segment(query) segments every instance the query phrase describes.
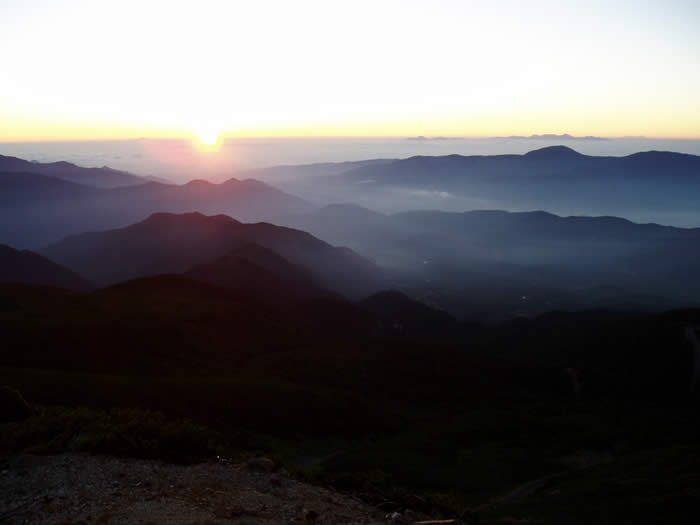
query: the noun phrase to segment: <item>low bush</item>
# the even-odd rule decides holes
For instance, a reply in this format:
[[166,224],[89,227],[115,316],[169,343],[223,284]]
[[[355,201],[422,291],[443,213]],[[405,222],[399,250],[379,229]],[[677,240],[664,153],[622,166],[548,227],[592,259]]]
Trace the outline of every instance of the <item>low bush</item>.
[[138,409],[115,409],[107,412],[84,408],[51,407],[22,421],[0,424],[0,450],[3,455],[18,453],[56,453],[68,451],[99,453],[164,460],[187,463],[215,456],[223,451],[223,440],[220,434],[210,429],[187,420],[169,420],[161,413]]

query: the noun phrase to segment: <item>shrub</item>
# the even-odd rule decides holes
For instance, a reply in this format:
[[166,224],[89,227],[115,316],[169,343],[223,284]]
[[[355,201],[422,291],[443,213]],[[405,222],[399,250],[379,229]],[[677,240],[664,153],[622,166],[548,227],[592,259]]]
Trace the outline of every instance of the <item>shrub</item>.
[[166,460],[187,463],[211,457],[221,452],[223,439],[220,434],[210,429],[187,420],[169,420],[161,413],[138,409],[115,409],[108,412],[81,408],[50,407],[40,415],[35,415],[21,422],[7,423],[0,428],[0,451],[4,454],[11,454],[20,452],[49,453],[76,451]]

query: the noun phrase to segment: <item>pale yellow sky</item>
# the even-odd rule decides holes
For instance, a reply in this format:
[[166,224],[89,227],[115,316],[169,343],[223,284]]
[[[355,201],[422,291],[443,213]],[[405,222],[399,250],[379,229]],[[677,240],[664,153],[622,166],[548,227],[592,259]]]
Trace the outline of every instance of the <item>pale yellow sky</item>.
[[4,0],[0,6],[0,141],[59,140],[147,137],[226,136],[387,136],[428,135],[479,136],[544,133],[611,136],[637,135],[700,138],[700,1],[462,1],[360,0],[348,1],[94,1]]

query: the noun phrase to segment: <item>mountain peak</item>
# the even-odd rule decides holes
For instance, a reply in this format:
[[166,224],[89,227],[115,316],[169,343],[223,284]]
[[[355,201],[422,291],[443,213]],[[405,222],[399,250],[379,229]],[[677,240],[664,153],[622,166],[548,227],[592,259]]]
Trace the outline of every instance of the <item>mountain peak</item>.
[[550,158],[554,159],[571,158],[582,157],[583,155],[573,149],[563,145],[556,145],[533,150],[525,154],[524,157],[541,158]]
[[321,214],[328,215],[335,217],[365,217],[369,216],[376,217],[380,217],[384,215],[362,206],[350,203],[334,203],[324,206],[320,211]]
[[183,186],[191,188],[198,187],[210,187],[214,185],[209,181],[202,179],[193,179],[189,181]]
[[234,218],[223,214],[208,215],[198,212],[188,212],[180,214],[165,212],[157,212],[152,214],[144,220],[131,226],[143,225],[156,226],[161,226],[179,224],[212,224],[216,223],[223,224],[242,224]]

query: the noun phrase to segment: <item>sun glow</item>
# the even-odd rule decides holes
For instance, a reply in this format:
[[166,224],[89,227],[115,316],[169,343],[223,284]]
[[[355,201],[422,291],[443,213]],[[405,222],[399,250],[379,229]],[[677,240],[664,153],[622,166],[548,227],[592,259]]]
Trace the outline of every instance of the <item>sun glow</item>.
[[[680,137],[694,138],[700,135],[700,70],[698,66],[700,2],[603,2],[498,0],[494,2],[447,0],[439,2],[357,0],[348,2],[262,0],[258,2],[170,2],[160,0],[29,2],[21,0],[0,0],[0,50],[4,50],[0,94],[0,141],[68,140],[190,137],[194,146],[211,150],[225,137],[469,135],[490,136],[526,135],[559,129],[577,135]],[[391,39],[387,41],[387,25],[401,16],[401,24],[392,24]],[[466,58],[469,68],[453,67]],[[119,32],[129,26],[128,40]],[[61,82],[46,82],[46,78],[61,78]]]
[[218,150],[221,144],[222,140],[221,132],[220,128],[212,126],[200,126],[194,128],[194,136],[196,137],[195,142],[201,151],[214,151]]
[[196,133],[199,141],[203,146],[208,147],[215,147],[218,143],[220,139],[219,131],[213,128],[199,128]]

